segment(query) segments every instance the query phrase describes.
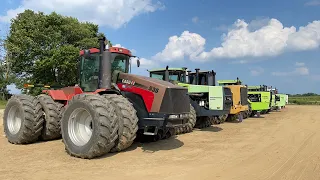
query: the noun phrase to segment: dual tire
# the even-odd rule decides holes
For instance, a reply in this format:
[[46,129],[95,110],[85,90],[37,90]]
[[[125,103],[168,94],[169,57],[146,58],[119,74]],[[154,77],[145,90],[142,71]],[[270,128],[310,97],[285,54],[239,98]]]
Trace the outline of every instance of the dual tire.
[[9,100],[6,106],[4,113],[4,118],[3,124],[4,128],[4,132],[9,142],[13,144],[27,144],[32,143],[37,141],[42,132],[44,120],[42,107],[39,101],[36,97],[25,95],[13,95]]
[[61,124],[63,141],[64,141],[66,151],[72,156],[89,159],[103,155],[109,152],[115,152],[123,150],[130,147],[136,137],[136,133],[138,129],[138,118],[132,104],[127,99],[120,95],[105,95],[81,94],[73,97],[63,115]]
[[53,101],[51,97],[43,94],[36,97],[31,96],[27,95],[14,95],[8,102],[4,114],[4,128],[5,134],[9,142],[16,144],[28,144],[33,143],[40,139],[43,140],[48,140],[57,139],[61,137],[60,126],[61,113],[63,108],[62,104],[57,103]]
[[138,129],[138,118],[135,110],[132,105],[127,99],[120,95],[107,95],[81,94],[74,96],[65,109],[60,104],[53,101],[50,96],[42,95],[36,97],[25,95],[21,95],[13,96],[8,102],[4,114],[4,131],[9,142],[15,144],[26,144],[35,142],[39,139],[46,140],[56,139],[62,136],[67,153],[73,156],[81,158],[89,159],[103,155],[109,152],[115,152],[123,150],[131,146],[136,137],[136,133]]

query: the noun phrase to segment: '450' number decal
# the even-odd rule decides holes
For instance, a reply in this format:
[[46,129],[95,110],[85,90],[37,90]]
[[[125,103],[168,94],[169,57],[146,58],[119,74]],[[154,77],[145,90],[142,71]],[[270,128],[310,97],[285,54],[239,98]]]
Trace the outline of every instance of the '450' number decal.
[[155,93],[158,93],[159,89],[152,86],[149,86],[148,90]]

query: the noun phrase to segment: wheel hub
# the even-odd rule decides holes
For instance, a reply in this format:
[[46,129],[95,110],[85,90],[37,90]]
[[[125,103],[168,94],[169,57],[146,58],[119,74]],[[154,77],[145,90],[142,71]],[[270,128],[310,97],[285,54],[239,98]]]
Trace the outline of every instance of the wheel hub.
[[17,106],[12,106],[10,109],[8,114],[7,125],[9,132],[14,135],[18,133],[21,127],[22,122],[21,115]]
[[82,146],[86,144],[91,139],[93,127],[92,118],[89,112],[86,110],[82,108],[77,108],[79,109],[76,109],[72,112],[68,121],[68,133],[71,140],[74,144],[78,146]]

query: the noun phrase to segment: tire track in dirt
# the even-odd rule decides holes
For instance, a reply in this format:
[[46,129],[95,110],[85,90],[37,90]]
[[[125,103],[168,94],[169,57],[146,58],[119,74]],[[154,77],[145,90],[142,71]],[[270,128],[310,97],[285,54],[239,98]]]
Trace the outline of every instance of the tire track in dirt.
[[238,180],[282,179],[303,180],[320,179],[320,132],[318,133],[320,121],[317,116],[320,106],[288,106],[280,112],[272,112],[263,116],[265,118],[249,118],[240,123],[227,123],[181,135],[176,138],[145,144],[135,143],[126,151],[118,153],[112,153],[100,158],[92,160],[84,160],[71,157],[65,153],[63,144],[61,140],[45,142],[22,146],[9,144],[3,135],[3,128],[1,122],[0,131],[0,179],[93,179],[128,179],[132,180],[139,179],[193,180],[198,179]]

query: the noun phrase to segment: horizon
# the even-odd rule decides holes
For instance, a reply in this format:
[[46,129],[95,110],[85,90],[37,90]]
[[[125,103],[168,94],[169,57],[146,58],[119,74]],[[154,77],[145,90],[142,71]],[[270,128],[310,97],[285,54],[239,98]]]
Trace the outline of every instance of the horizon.
[[[244,2],[223,1],[219,0],[212,2],[202,0],[198,2],[186,0],[182,7],[179,1],[131,0],[130,3],[120,0],[115,3],[110,1],[101,2],[96,0],[92,1],[90,9],[87,8],[87,4],[71,0],[62,7],[57,0],[52,0],[49,5],[43,0],[5,0],[0,8],[0,28],[7,31],[10,25],[10,19],[26,9],[48,13],[55,11],[60,14],[77,18],[81,21],[89,21],[99,25],[99,31],[105,33],[107,38],[116,46],[130,49],[133,54],[140,57],[141,67],[132,66],[132,73],[141,75],[148,76],[147,69],[153,68],[172,67],[183,67],[213,70],[217,72],[216,79],[235,79],[239,77],[244,84],[251,85],[264,84],[278,88],[280,92],[287,94],[296,94],[313,93],[320,94],[320,50],[320,0],[294,0],[289,3],[272,0],[267,2],[259,2],[248,0]],[[14,93],[18,92],[13,85],[7,87]],[[79,9],[86,9],[86,13],[82,13]],[[0,35],[5,36],[3,30]],[[105,9],[99,9],[100,5]]]

